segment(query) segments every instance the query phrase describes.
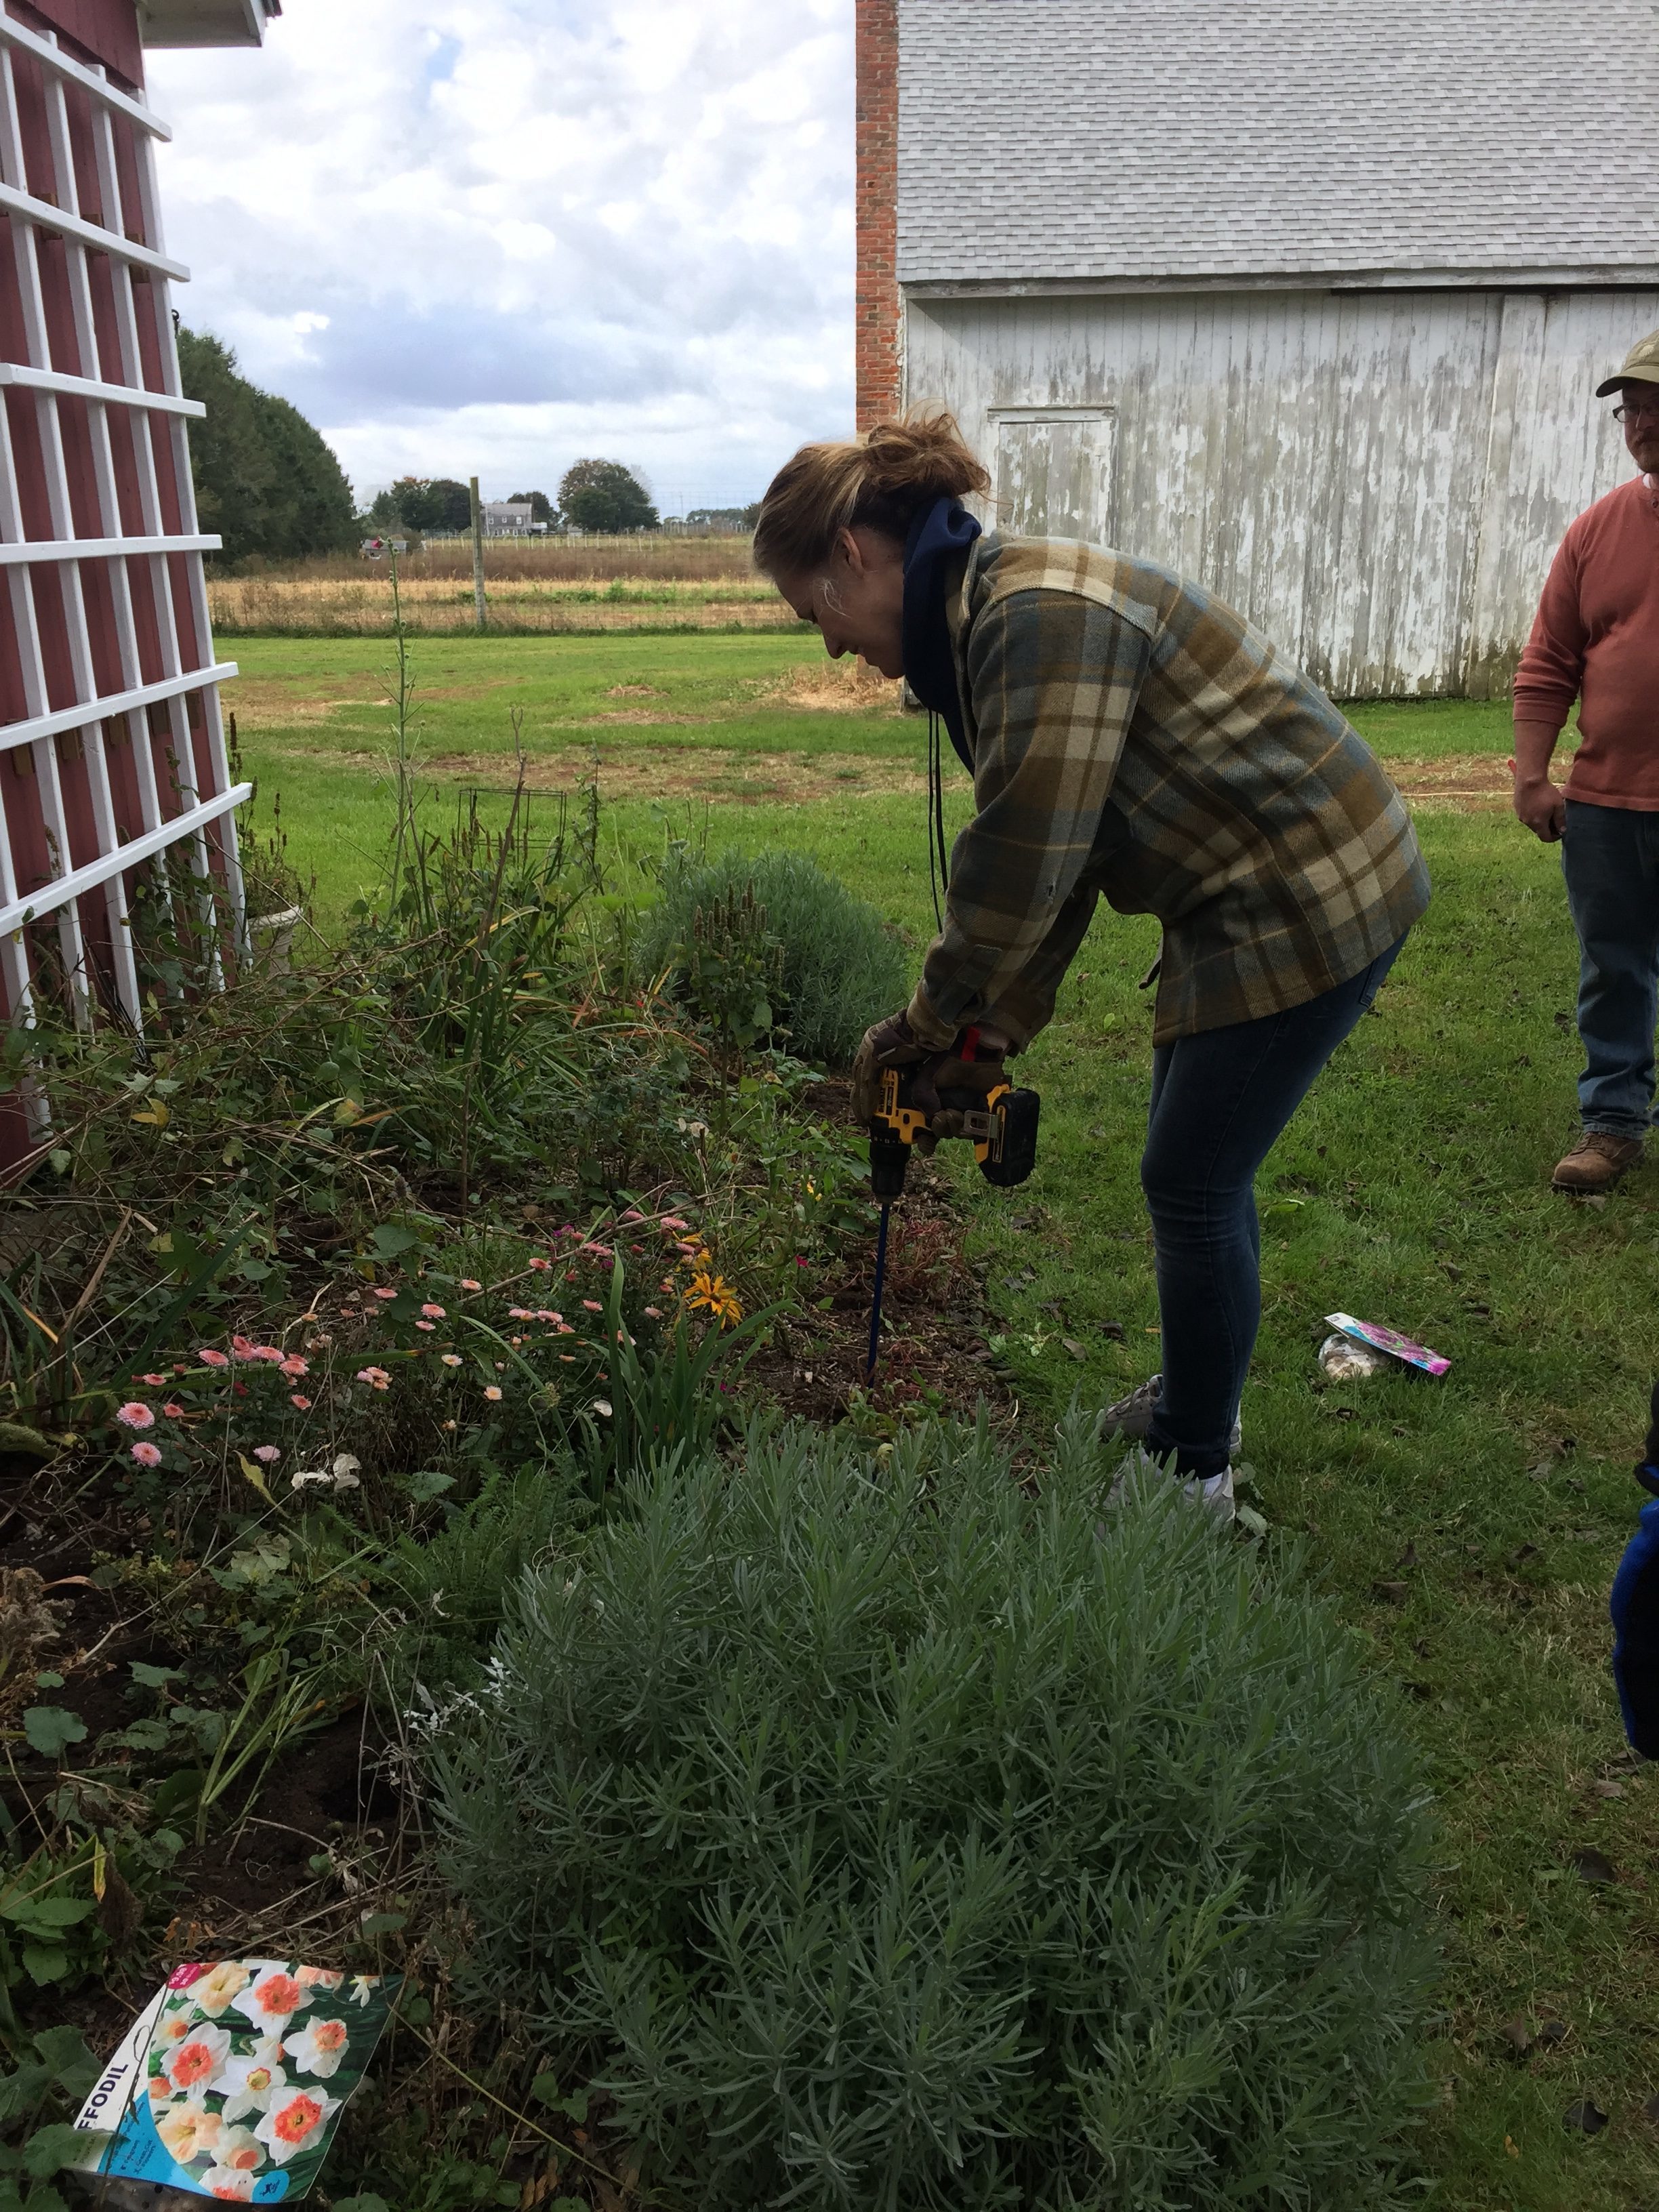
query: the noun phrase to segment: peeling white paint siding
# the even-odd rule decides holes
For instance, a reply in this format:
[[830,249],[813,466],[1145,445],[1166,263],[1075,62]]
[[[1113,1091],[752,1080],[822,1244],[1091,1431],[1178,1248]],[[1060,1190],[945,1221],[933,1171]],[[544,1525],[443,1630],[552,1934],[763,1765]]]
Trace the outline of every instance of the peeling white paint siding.
[[1029,480],[1036,410],[1085,410],[1109,418],[1115,435],[1056,430],[1054,454],[1105,455],[1110,481],[1071,485],[1060,503],[1073,516],[1091,512],[1119,546],[1195,578],[1240,610],[1339,696],[1494,692],[1506,686],[1556,544],[1573,516],[1631,473],[1621,436],[1593,388],[1659,320],[1659,291],[1510,293],[1451,288],[1347,293],[1322,289],[1121,295],[906,298],[905,362],[908,398],[948,404],[998,481]]

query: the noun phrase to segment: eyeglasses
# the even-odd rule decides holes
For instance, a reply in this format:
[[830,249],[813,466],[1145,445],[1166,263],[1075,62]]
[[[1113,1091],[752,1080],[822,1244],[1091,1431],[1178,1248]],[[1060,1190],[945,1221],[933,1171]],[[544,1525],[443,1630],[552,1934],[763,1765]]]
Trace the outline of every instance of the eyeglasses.
[[1621,423],[1632,419],[1659,418],[1659,392],[1652,397],[1624,401],[1613,410],[1613,420]]

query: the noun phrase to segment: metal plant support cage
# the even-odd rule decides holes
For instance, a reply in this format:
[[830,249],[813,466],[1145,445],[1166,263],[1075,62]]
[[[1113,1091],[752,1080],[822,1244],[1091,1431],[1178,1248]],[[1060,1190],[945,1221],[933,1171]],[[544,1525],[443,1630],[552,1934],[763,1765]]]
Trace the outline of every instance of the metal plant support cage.
[[[231,783],[217,688],[237,667],[215,662],[202,556],[222,542],[198,531],[185,424],[206,410],[182,396],[170,286],[189,276],[164,250],[153,149],[170,131],[139,98],[6,11],[0,0],[0,213],[12,250],[0,256],[0,986],[11,1024],[37,1027],[48,992],[84,1027],[106,1011],[141,1036],[144,1013],[132,933],[138,871],[189,867],[214,981],[222,981],[219,946],[244,948],[247,934],[234,812],[252,786]],[[34,1148],[50,1128],[50,1102],[28,1082],[4,1102],[0,1160]],[[43,923],[56,938],[56,958],[40,957]]]

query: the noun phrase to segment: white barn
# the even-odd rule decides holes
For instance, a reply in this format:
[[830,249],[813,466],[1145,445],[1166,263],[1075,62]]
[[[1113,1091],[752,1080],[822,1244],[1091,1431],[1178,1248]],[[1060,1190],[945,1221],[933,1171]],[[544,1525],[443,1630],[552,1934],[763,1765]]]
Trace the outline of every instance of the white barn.
[[944,400],[992,470],[1001,526],[1115,544],[1195,576],[1242,609],[1339,696],[1492,693],[1506,687],[1553,550],[1569,520],[1631,469],[1609,408],[1591,396],[1636,337],[1659,325],[1659,10],[1648,0],[1565,9],[1556,0],[859,0],[860,420],[907,401]]

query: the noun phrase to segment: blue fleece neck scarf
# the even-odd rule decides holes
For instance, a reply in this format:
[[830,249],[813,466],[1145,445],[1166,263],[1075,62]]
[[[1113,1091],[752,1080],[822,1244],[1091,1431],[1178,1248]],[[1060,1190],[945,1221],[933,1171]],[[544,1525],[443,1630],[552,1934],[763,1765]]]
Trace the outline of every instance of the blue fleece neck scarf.
[[982,530],[955,497],[942,497],[915,517],[908,534],[904,553],[902,643],[906,679],[921,704],[941,718],[961,763],[971,772],[975,764],[967,740],[945,609],[946,589],[951,574]]

